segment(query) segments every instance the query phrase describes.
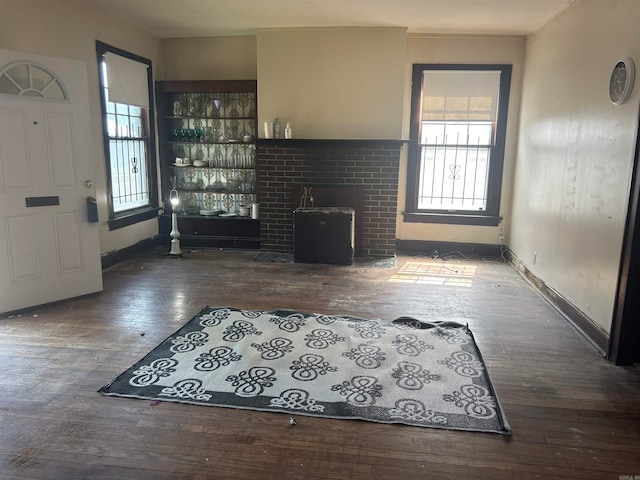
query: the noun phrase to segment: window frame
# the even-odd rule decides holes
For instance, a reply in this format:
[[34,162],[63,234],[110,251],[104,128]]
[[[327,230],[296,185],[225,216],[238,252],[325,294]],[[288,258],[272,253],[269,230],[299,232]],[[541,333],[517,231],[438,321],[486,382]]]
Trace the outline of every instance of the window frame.
[[[96,40],[96,52],[97,56],[101,111],[102,116],[104,160],[106,173],[107,199],[109,214],[109,230],[115,230],[157,217],[159,208],[158,201],[158,191],[155,124],[155,118],[152,61],[148,59]],[[110,163],[110,136],[108,130],[106,101],[104,93],[104,85],[102,68],[103,56],[107,53],[112,53],[129,59],[147,65],[147,82],[149,99],[148,122],[148,135],[146,140],[147,174],[149,193],[149,204],[144,206],[119,212],[114,212],[112,179]]]
[[[402,216],[406,223],[431,223],[497,226],[501,222],[500,207],[509,101],[512,71],[512,65],[506,64],[414,64],[412,75],[411,110],[410,123],[410,141],[408,151],[406,194],[406,206]],[[487,189],[487,208],[483,211],[475,211],[459,210],[451,212],[418,209],[419,176],[421,159],[421,151],[420,136],[422,116],[423,80],[423,72],[429,70],[490,71],[500,71],[500,79],[495,141],[490,160]]]

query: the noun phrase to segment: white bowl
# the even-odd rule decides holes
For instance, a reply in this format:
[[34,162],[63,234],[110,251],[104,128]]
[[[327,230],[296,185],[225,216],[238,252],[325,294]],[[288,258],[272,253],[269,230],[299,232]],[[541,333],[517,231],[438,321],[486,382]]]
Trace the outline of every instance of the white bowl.
[[208,162],[201,160],[194,160],[193,162],[193,166],[196,167],[203,167],[208,166]]
[[206,216],[210,216],[214,215],[219,211],[215,210],[205,209],[200,209],[199,211],[200,215]]

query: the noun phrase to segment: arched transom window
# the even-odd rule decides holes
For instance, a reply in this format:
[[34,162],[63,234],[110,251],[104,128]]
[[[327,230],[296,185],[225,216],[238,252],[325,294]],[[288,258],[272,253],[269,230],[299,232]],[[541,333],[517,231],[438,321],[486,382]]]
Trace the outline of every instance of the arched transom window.
[[30,62],[22,61],[18,61],[7,65],[0,70],[0,94],[23,96],[42,98],[57,100],[69,100],[62,82],[55,75],[44,67]]

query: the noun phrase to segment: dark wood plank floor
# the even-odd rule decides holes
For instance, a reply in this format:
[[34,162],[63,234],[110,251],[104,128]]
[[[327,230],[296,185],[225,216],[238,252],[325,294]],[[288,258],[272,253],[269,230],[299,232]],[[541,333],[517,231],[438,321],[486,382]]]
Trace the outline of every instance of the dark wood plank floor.
[[[156,251],[106,270],[104,293],[40,308],[0,321],[0,479],[392,479],[619,479],[621,475],[640,475],[640,374],[636,369],[611,366],[507,264],[479,260],[453,259],[443,262],[426,257],[399,257],[394,267],[387,263],[338,266],[253,262],[254,252],[205,250],[189,253],[183,261],[165,258]],[[95,391],[135,362],[207,305],[261,309],[282,308],[390,319],[405,315],[434,320],[451,319],[470,323],[513,431],[513,436],[376,424],[370,422],[301,417],[293,427],[285,414],[186,405],[102,396]],[[440,262],[440,273],[429,271],[427,264]],[[430,285],[448,273],[447,285]]]

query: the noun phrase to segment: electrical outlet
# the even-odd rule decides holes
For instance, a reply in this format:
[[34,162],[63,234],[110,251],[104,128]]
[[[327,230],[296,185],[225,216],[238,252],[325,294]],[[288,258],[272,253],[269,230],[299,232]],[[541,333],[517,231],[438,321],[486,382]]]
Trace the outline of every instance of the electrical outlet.
[[500,245],[506,245],[506,238],[504,234],[499,234],[497,238],[497,244]]

